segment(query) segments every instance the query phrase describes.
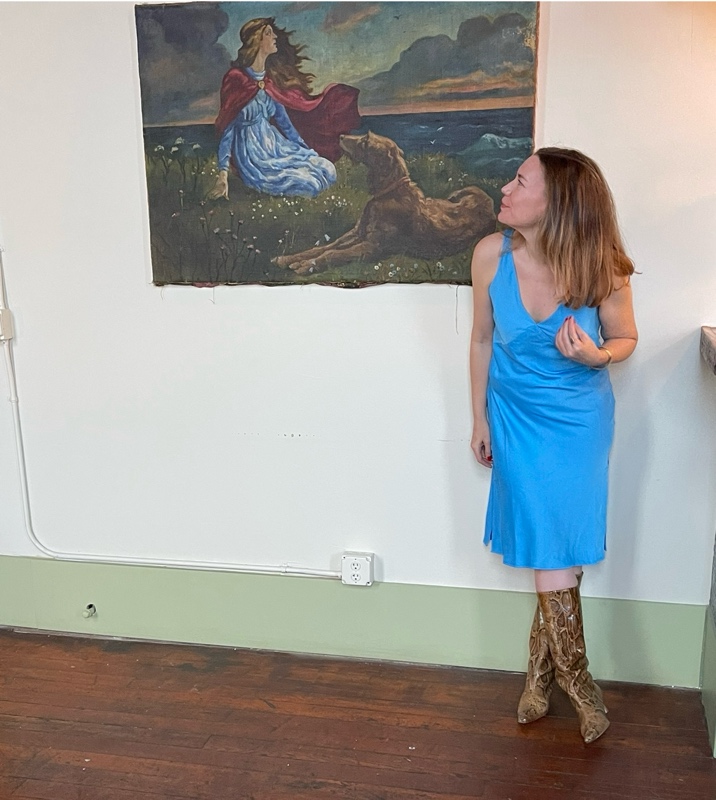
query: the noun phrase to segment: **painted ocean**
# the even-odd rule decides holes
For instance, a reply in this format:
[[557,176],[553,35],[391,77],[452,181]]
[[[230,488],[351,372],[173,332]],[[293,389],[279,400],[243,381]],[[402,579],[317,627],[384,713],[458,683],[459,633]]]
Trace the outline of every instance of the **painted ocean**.
[[[459,158],[466,169],[475,174],[504,178],[512,177],[520,163],[529,155],[532,145],[533,110],[528,108],[412,114],[364,116],[358,133],[372,132],[391,138],[402,148],[406,155],[443,154]],[[213,125],[191,125],[187,126],[151,127],[145,129],[145,142],[148,148],[160,145],[170,149],[179,138],[187,150],[198,144],[205,154],[215,149],[217,144]]]

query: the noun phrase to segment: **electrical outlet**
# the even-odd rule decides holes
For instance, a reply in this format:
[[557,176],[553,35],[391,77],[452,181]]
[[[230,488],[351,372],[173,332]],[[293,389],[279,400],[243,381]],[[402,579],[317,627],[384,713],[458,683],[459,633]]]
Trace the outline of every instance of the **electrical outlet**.
[[342,568],[341,572],[343,584],[358,586],[370,586],[373,581],[373,574],[374,554],[370,553],[354,552],[345,552],[342,557]]

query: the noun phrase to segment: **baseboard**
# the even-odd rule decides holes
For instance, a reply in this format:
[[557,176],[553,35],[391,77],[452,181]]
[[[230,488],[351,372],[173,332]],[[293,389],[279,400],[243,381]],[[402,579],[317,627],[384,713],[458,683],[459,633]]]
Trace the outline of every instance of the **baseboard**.
[[[517,592],[401,584],[378,583],[369,588],[348,587],[335,580],[57,561],[49,559],[0,556],[0,626],[64,632],[264,649],[317,654],[522,671],[526,662],[529,629],[534,609],[534,595]],[[584,617],[591,668],[596,678],[686,687],[700,687],[705,606],[584,598]],[[98,609],[94,617],[82,617],[89,602]],[[713,672],[716,686],[716,653],[714,649]]]
[[707,607],[704,635],[702,670],[702,698],[709,734],[710,742],[713,754],[716,758],[716,620],[711,609]]

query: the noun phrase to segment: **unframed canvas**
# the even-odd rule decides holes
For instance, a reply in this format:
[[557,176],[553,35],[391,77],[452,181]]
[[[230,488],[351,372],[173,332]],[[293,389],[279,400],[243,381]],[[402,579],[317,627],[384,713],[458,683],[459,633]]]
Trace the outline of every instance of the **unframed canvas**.
[[178,5],[140,5],[136,14],[154,284],[325,284],[357,287],[378,283],[470,283],[470,250],[479,239],[496,229],[494,206],[499,205],[500,189],[533,148],[537,2],[442,2],[437,4],[406,2],[360,3],[204,2]]

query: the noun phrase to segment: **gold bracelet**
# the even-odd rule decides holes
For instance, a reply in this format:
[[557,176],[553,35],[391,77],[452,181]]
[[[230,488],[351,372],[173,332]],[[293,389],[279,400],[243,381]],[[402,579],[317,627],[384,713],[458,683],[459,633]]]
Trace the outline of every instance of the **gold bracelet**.
[[607,368],[610,364],[612,362],[613,356],[610,350],[603,346],[600,346],[598,349],[605,352],[607,355],[607,361],[600,365],[594,366],[593,369],[601,370]]

